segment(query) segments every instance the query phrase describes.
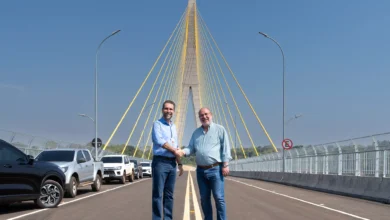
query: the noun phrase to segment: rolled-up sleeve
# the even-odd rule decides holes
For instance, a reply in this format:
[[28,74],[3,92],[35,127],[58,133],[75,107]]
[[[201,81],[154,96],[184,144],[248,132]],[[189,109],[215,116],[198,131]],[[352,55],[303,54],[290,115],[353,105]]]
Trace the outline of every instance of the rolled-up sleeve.
[[221,158],[222,162],[228,162],[232,159],[231,155],[231,151],[229,142],[228,135],[225,129],[223,127],[222,137],[222,141],[221,146],[222,144],[221,154]]
[[153,143],[159,145],[161,147],[168,141],[163,138],[161,124],[157,121],[153,123],[152,136]]
[[194,133],[191,138],[188,146],[183,148],[184,153],[185,151],[185,156],[189,156],[194,153],[195,153],[194,148]]

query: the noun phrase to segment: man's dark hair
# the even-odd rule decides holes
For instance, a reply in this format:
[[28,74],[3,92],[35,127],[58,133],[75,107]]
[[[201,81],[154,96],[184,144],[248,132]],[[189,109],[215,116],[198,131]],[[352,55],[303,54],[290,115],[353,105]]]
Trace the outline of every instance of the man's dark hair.
[[173,105],[174,107],[174,111],[175,109],[175,103],[174,102],[170,100],[166,100],[166,102],[165,100],[162,106],[162,109],[164,109],[165,104],[168,103]]

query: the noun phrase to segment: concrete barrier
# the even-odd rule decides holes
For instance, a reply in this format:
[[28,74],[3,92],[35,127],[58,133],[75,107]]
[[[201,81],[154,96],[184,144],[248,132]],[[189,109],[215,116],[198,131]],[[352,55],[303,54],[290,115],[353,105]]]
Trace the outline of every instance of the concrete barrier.
[[267,181],[313,190],[336,194],[370,200],[390,204],[390,178],[363,177],[330,175],[318,174],[309,174],[289,173],[273,172],[241,171],[231,171],[230,176]]

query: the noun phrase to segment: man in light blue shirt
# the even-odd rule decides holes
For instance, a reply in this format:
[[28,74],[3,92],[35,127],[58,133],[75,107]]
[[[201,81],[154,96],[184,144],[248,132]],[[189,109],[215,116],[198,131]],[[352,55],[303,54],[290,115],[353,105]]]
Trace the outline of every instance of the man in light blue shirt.
[[[178,146],[177,141],[178,140],[177,136],[176,127],[173,123],[172,119],[175,108],[175,104],[172,100],[167,100],[163,103],[162,112],[162,117],[153,123],[152,133],[153,149],[152,172],[153,183],[152,196],[152,219],[155,220],[161,220],[159,219],[170,220],[173,218],[173,199],[176,176],[176,162],[178,163],[180,172],[178,176],[182,176],[183,170],[177,150]],[[163,209],[164,211],[164,217],[163,214]]]
[[189,145],[179,152],[179,154],[188,156],[192,154],[196,154],[197,174],[197,179],[201,200],[201,204],[205,219],[206,220],[212,220],[213,216],[211,200],[211,191],[215,200],[217,212],[217,220],[226,220],[226,205],[224,195],[224,177],[229,174],[228,162],[232,159],[227,133],[224,127],[218,124],[212,123],[212,114],[208,108],[201,108],[199,111],[199,118],[202,124],[202,126],[198,128],[193,132]]

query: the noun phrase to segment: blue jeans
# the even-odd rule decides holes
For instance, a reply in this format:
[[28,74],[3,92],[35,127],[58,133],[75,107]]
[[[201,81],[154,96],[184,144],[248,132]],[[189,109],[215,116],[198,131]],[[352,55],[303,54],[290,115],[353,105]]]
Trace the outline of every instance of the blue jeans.
[[167,220],[171,220],[173,215],[173,204],[174,190],[176,178],[176,161],[174,160],[171,161],[158,158],[153,158],[152,163],[152,179],[153,183],[152,196],[152,220],[158,220],[162,219]]
[[198,167],[196,171],[197,173],[197,178],[198,184],[201,200],[201,204],[204,216],[204,220],[213,220],[213,214],[211,200],[211,191],[213,194],[217,211],[217,220],[227,220],[226,213],[226,205],[224,195],[224,177],[222,174],[222,166],[217,166],[209,169],[205,169]]

